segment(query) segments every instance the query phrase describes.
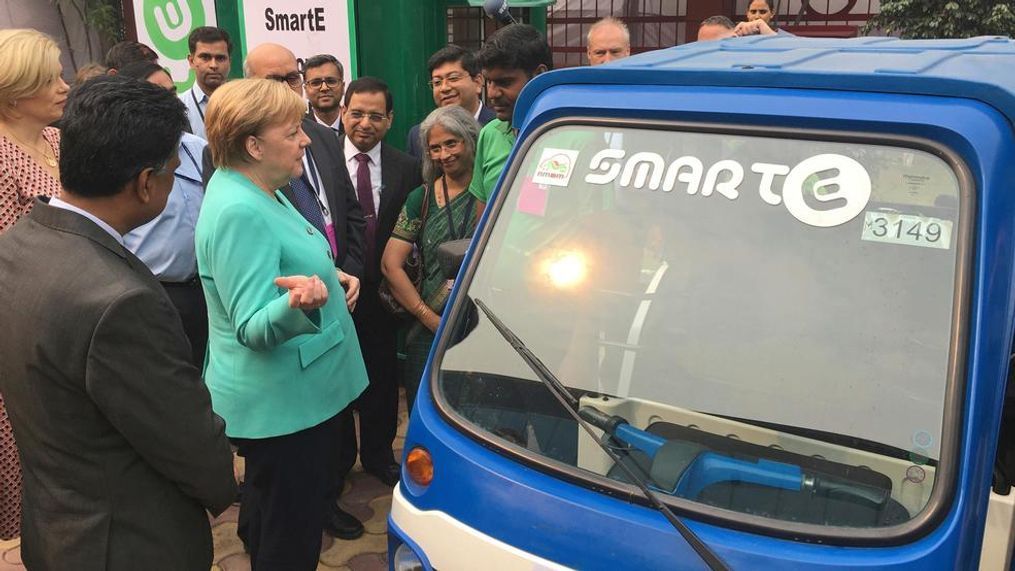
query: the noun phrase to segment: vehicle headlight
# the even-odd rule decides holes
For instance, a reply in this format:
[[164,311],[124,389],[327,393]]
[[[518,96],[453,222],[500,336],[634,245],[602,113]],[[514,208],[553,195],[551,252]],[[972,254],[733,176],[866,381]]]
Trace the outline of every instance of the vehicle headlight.
[[392,566],[395,571],[423,571],[424,567],[421,560],[407,544],[403,543],[396,549],[393,557]]

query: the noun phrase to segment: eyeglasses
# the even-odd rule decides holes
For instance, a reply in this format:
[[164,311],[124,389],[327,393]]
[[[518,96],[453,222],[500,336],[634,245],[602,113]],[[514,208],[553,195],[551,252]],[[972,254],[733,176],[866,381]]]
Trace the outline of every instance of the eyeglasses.
[[302,76],[297,72],[293,72],[284,76],[276,75],[268,75],[264,78],[269,80],[287,83],[291,87],[296,88],[302,86]]
[[349,111],[348,116],[354,121],[359,122],[365,117],[367,117],[371,123],[379,123],[386,119],[387,115],[376,113],[366,113],[359,111]]
[[316,89],[320,89],[326,84],[329,88],[333,88],[342,83],[341,79],[333,77],[325,77],[323,78],[316,78],[305,82],[304,85]]
[[472,76],[457,73],[453,73],[443,78],[436,77],[426,83],[427,86],[436,89],[441,87],[446,82],[450,84],[456,83],[465,78]]
[[459,139],[450,139],[442,143],[428,146],[428,150],[431,155],[436,155],[441,152],[442,148],[448,152],[455,152],[463,143],[463,141]]

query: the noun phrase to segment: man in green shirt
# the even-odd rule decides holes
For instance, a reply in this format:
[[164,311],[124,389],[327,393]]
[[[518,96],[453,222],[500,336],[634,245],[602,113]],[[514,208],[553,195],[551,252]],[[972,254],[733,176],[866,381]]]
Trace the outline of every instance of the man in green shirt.
[[523,87],[535,76],[552,69],[552,57],[548,44],[535,28],[522,24],[512,24],[499,30],[489,38],[479,53],[486,84],[488,100],[497,117],[482,129],[478,138],[474,171],[469,190],[476,198],[477,217],[481,215],[503,170],[517,135],[517,128],[511,124],[515,103]]

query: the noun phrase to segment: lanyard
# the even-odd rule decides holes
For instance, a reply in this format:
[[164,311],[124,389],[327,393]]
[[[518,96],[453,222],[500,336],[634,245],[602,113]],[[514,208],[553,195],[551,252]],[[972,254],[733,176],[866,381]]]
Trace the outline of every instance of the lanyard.
[[203,170],[191,151],[185,144],[181,144],[180,146],[185,152],[194,166],[196,170],[199,174],[203,174]]
[[[199,101],[196,96],[195,90],[193,88],[190,92],[196,108],[200,116],[202,123],[204,122],[205,118],[204,112],[201,108]],[[195,87],[196,90],[199,87],[195,86]]]
[[319,176],[319,172],[316,166],[313,156],[308,147],[305,156],[307,163],[307,168],[312,189],[319,206],[326,221],[330,218],[330,212],[321,199],[320,194],[324,191]]
[[[191,162],[194,166],[199,177],[203,175],[203,170],[200,163],[196,159],[192,152],[185,144],[181,143],[180,146],[188,157]],[[201,180],[195,180],[185,176],[177,174],[176,176],[180,176],[187,179],[199,184],[203,184]]]

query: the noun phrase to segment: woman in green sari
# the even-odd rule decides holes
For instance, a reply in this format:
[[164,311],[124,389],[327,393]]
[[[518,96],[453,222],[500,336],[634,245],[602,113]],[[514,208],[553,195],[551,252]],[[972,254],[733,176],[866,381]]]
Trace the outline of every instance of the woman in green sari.
[[[450,286],[446,277],[442,275],[436,254],[437,248],[442,243],[470,236],[474,228],[474,199],[468,188],[472,178],[479,124],[471,114],[456,104],[434,110],[420,125],[420,143],[424,150],[422,167],[424,184],[409,194],[382,257],[382,271],[389,284],[393,296],[413,318],[406,340],[406,355],[405,374],[408,406],[412,407]],[[416,288],[403,268],[414,247],[422,258],[420,289]]]

